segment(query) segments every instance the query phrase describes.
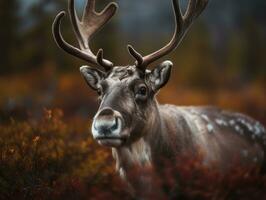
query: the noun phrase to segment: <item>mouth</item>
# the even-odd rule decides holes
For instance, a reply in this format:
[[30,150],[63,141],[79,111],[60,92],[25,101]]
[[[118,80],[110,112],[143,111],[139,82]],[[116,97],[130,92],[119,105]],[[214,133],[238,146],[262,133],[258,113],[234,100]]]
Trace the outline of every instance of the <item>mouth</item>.
[[97,137],[95,138],[98,142],[100,145],[114,147],[120,146],[124,143],[126,142],[126,138],[118,137],[111,137],[104,136],[100,137]]

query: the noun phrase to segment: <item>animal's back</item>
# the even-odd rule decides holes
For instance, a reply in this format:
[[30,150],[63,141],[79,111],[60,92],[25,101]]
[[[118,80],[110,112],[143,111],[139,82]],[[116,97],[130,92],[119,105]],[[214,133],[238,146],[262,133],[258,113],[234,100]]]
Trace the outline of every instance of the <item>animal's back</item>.
[[161,105],[159,109],[166,123],[166,126],[171,137],[175,137],[177,152],[185,152],[189,150],[196,151],[200,151],[204,156],[204,163],[216,163],[222,168],[230,168],[234,162],[246,165],[263,163],[264,159],[264,154],[266,143],[266,137],[265,128],[257,121],[243,114],[223,110],[216,107],[180,107],[172,105]]

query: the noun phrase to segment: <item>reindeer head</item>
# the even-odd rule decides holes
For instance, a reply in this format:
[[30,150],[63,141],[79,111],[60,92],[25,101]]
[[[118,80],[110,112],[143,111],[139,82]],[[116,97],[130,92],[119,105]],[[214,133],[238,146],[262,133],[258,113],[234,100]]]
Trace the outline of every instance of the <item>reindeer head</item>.
[[86,61],[93,65],[102,67],[104,71],[93,67],[85,66],[81,67],[80,70],[87,83],[93,90],[97,91],[101,102],[99,109],[93,120],[92,131],[93,136],[100,144],[110,146],[121,146],[135,141],[144,135],[147,129],[147,124],[152,119],[151,115],[156,105],[155,96],[159,90],[168,82],[173,64],[168,60],[151,70],[146,69],[150,64],[171,52],[178,46],[190,26],[194,20],[203,10],[207,4],[208,0],[189,0],[188,6],[185,14],[182,14],[178,0],[173,0],[173,5],[176,25],[175,32],[171,41],[163,48],[144,57],[133,48],[132,46],[128,45],[128,52],[137,60],[134,64],[126,66],[114,66],[113,63],[103,58],[103,51],[101,48],[97,54],[93,54],[89,46],[90,40],[95,33],[108,22],[115,13],[117,9],[117,4],[111,2],[101,13],[95,12],[95,0],[88,0],[81,22],[75,12],[74,0],[69,0],[69,14],[80,48],[74,47],[66,42],[63,38],[60,31],[60,23],[66,12],[59,13],[55,19],[53,26],[53,34],[58,46],[70,54]]

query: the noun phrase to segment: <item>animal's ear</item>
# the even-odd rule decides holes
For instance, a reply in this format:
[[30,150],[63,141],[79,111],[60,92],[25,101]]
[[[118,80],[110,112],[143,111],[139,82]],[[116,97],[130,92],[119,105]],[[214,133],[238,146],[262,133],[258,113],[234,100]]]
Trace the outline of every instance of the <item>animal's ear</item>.
[[105,74],[105,73],[97,69],[87,66],[82,66],[81,68],[80,66],[80,71],[88,85],[93,89],[96,90],[99,88],[99,83],[103,78],[104,80]]
[[162,63],[154,69],[151,72],[148,76],[148,80],[150,83],[154,92],[156,92],[161,88],[166,85],[170,77],[171,73],[171,71],[173,64],[171,61],[166,61]]

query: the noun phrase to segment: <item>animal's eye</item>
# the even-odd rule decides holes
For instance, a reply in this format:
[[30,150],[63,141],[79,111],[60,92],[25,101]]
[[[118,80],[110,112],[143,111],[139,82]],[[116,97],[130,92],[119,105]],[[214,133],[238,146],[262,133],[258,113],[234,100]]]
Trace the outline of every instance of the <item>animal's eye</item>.
[[143,85],[138,86],[136,89],[136,91],[135,96],[136,100],[140,100],[142,101],[146,100],[148,95],[148,91],[147,86],[143,84]]
[[147,88],[145,86],[141,86],[138,91],[138,95],[139,94],[143,96],[146,96],[147,92]]

